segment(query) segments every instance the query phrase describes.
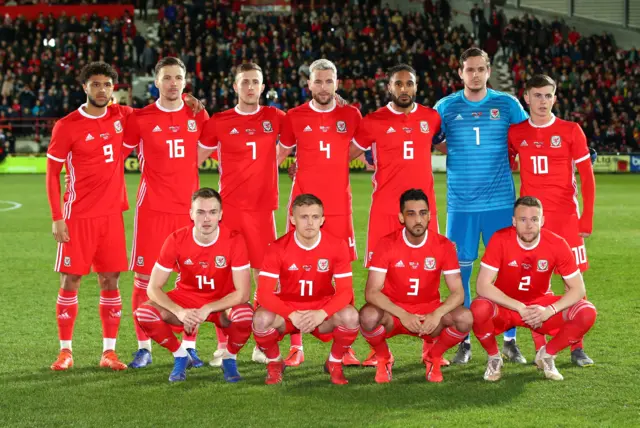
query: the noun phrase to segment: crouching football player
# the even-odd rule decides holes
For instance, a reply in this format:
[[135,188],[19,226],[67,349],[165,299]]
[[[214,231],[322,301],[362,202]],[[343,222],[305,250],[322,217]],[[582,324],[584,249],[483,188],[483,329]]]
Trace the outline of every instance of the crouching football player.
[[279,349],[279,343],[285,334],[298,333],[311,333],[324,342],[333,341],[326,366],[333,384],[347,384],[342,365],[343,357],[357,337],[359,324],[357,311],[350,303],[353,298],[351,259],[347,242],[320,230],[324,222],[323,203],[312,194],[301,194],[294,199],[290,219],[295,228],[271,244],[267,249],[259,276],[258,297],[261,306],[256,311],[253,323],[253,332],[257,344],[267,357],[267,384],[281,383],[284,366]]
[[[367,303],[360,311],[361,330],[364,337],[375,351],[378,360],[375,381],[379,383],[391,382],[393,362],[386,339],[399,334],[405,334],[420,337],[432,343],[423,357],[426,368],[426,379],[430,382],[441,382],[443,378],[440,368],[444,362],[442,357],[445,351],[462,342],[471,329],[473,320],[470,311],[463,307],[464,294],[455,247],[446,237],[428,230],[430,218],[428,199],[423,190],[410,188],[401,195],[399,219],[404,228],[385,236],[376,246],[371,259],[365,293]],[[451,294],[442,303],[439,292],[441,274],[443,276]]]
[[[149,300],[136,310],[135,315],[141,327],[153,340],[173,353],[175,360],[169,381],[184,381],[189,360],[188,353],[172,331],[181,327],[189,334],[205,321],[211,322],[222,328],[229,338],[222,364],[223,377],[228,383],[241,380],[236,363],[236,355],[250,337],[253,312],[248,302],[250,295],[250,267],[246,245],[243,236],[218,224],[222,216],[221,197],[214,189],[203,188],[193,193],[190,215],[195,225],[182,228],[169,235],[165,242],[152,272],[148,289]],[[179,272],[175,289],[165,293],[163,289],[173,269]]]
[[[585,299],[585,285],[571,249],[565,240],[547,229],[540,229],[544,224],[542,205],[538,199],[530,196],[518,198],[514,205],[513,226],[498,231],[491,239],[482,260],[476,288],[478,296],[471,305],[474,321],[473,327],[474,333],[488,354],[488,362],[484,378],[487,382],[500,380],[503,363],[496,341],[495,336],[513,327],[526,327],[540,334],[554,336],[551,340],[536,353],[535,362],[539,369],[543,370],[546,378],[554,380],[564,380],[555,366],[555,359],[558,352],[572,344],[579,342],[594,324],[597,314],[595,306]],[[563,296],[555,296],[550,288],[550,279],[555,270],[563,277],[566,291]]]

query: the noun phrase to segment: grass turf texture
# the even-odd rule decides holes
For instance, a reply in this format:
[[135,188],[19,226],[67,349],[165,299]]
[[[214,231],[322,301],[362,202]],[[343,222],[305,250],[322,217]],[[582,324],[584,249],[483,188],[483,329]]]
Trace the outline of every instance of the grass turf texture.
[[[52,270],[56,251],[44,186],[44,176],[0,176],[0,200],[20,202],[22,208],[0,212],[0,272],[4,318],[0,344],[0,426],[241,426],[449,426],[453,424],[539,426],[628,426],[640,424],[638,325],[640,299],[637,257],[640,252],[640,175],[597,175],[597,201],[594,231],[586,243],[591,267],[585,276],[589,298],[600,312],[595,326],[586,339],[586,351],[596,362],[596,366],[582,369],[571,365],[567,349],[558,356],[557,365],[566,380],[562,382],[545,381],[532,365],[521,366],[505,364],[503,379],[495,385],[482,380],[487,356],[474,338],[471,364],[443,369],[445,381],[440,386],[426,383],[420,357],[421,343],[414,338],[398,337],[389,342],[396,359],[393,382],[387,386],[374,384],[374,369],[345,368],[350,385],[343,387],[333,386],[321,369],[329,348],[307,334],[304,340],[306,362],[300,367],[286,370],[283,385],[269,387],[263,385],[266,367],[250,362],[253,338],[239,356],[239,368],[245,380],[236,386],[224,383],[221,370],[208,367],[189,371],[187,382],[172,386],[166,381],[173,364],[169,352],[154,344],[154,363],[150,368],[116,373],[97,367],[102,348],[97,281],[93,274],[84,279],[79,296],[79,312],[74,337],[75,367],[66,373],[53,373],[49,368],[59,351],[54,310],[59,278]],[[369,173],[352,174],[354,217],[359,255],[363,257],[371,189]],[[117,349],[122,360],[128,363],[136,346],[130,307],[133,274],[126,272],[121,277],[123,315]],[[208,361],[214,349],[212,325],[204,324],[197,343],[200,356]],[[353,264],[357,306],[363,305],[366,274],[359,260]],[[445,225],[445,175],[435,177],[441,228]],[[518,329],[518,343],[530,363],[535,353],[528,330]],[[291,183],[285,175],[280,175],[281,207],[285,207]],[[127,187],[133,207],[139,176],[127,174]],[[124,213],[129,244],[132,238],[133,210]],[[364,358],[369,348],[360,336],[354,346],[359,357]],[[217,186],[217,175],[202,175],[202,185]],[[284,232],[284,208],[277,215],[278,231]],[[552,287],[559,293],[563,287],[556,276]],[[289,338],[285,338],[281,347],[286,356]],[[0,209],[10,207],[0,201]]]

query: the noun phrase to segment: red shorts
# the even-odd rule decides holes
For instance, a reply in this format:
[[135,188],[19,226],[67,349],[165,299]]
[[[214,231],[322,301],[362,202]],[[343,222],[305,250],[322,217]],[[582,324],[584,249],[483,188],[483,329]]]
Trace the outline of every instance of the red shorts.
[[[384,213],[374,213],[372,210],[369,219],[367,235],[367,241],[365,253],[365,259],[364,264],[365,268],[369,268],[369,263],[375,247],[380,239],[397,230],[401,230],[404,226],[400,222],[397,214],[392,215]],[[427,230],[439,233],[439,226],[437,216],[437,212],[431,210],[431,219]]]
[[[205,305],[217,300],[220,300],[213,297],[212,293],[198,293],[186,291],[178,289],[175,289],[167,292],[167,295],[173,302],[185,309],[198,309]],[[212,312],[209,316],[206,321],[211,322],[220,327],[222,327],[222,320],[221,318],[224,311]],[[241,304],[230,308],[231,310],[246,309],[253,311],[249,304]]]
[[193,223],[188,215],[159,212],[138,207],[136,211],[134,223],[134,236],[129,267],[129,269],[137,273],[145,275],[150,275],[164,243],[167,237],[175,231]]
[[90,272],[92,267],[95,272],[103,273],[110,272],[121,272],[127,270],[127,254],[125,233],[122,213],[92,218],[69,219],[65,221],[68,229],[70,240],[65,243],[58,243],[57,253],[54,271],[76,275],[86,275]]
[[[514,327],[521,327],[530,328],[530,326],[523,321],[519,313],[485,299],[493,304],[494,314],[493,320],[494,326],[494,335],[500,334]],[[566,310],[556,314],[543,323],[541,327],[535,330],[538,333],[546,335],[555,336],[561,327],[565,324],[567,317],[573,318],[573,310],[587,305],[593,306],[591,303],[583,299],[571,307]],[[551,295],[547,295],[525,304],[532,305],[536,304],[544,307],[554,303],[560,300],[562,296]],[[480,297],[476,299],[484,299]]]
[[582,273],[588,269],[588,261],[584,239],[579,234],[579,217],[575,214],[565,214],[549,212],[544,213],[545,222],[543,227],[557,234],[567,241],[573,252],[578,266]]
[[[393,330],[386,332],[386,338],[390,338],[399,335],[408,335],[418,337],[418,334],[410,331],[401,323],[400,319],[392,315],[393,322]],[[419,312],[410,312],[421,315],[426,315],[433,312],[435,310],[440,307],[442,303],[439,301],[435,301],[428,304],[424,309]],[[429,341],[434,340],[429,336],[423,336],[422,339]]]
[[223,214],[222,223],[231,229],[239,232],[244,236],[248,251],[251,267],[255,269],[260,269],[266,249],[277,237],[274,212],[272,211],[249,211],[225,205],[223,209]]
[[[357,254],[354,229],[353,224],[353,217],[351,213],[346,215],[326,215],[322,230],[327,232],[336,237],[344,239],[348,243],[351,261],[357,260]],[[287,222],[287,232],[293,228],[293,224],[291,222]]]
[[[286,303],[296,310],[317,310],[323,308],[326,304],[332,297],[327,297],[320,300],[308,302],[297,302],[287,301]],[[333,336],[332,332],[326,333],[320,333],[318,327],[310,333],[316,337],[323,342],[328,342],[332,340]],[[285,330],[281,337],[281,338],[288,334],[293,334],[301,332],[292,324],[290,320],[286,319],[285,322]]]

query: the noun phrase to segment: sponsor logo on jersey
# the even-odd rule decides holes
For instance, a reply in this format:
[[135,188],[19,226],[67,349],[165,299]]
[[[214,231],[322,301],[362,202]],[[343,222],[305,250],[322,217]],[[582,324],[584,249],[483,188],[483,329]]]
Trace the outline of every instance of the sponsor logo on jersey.
[[508,265],[508,266],[514,267],[518,267],[518,262],[517,264],[516,260],[511,261]]
[[411,268],[415,270],[419,268],[419,264],[418,262],[414,262],[413,261],[409,262],[409,263],[411,267]]
[[522,263],[522,268],[526,270],[530,270],[531,269],[531,265],[527,263]]
[[[169,129],[171,131],[175,133],[176,133],[180,130],[180,126],[177,126],[173,125],[175,126],[170,126]],[[191,131],[189,132],[194,132],[192,131]]]
[[290,271],[298,271],[298,269],[295,263],[291,265],[288,269]]
[[387,131],[386,132],[387,134],[394,133],[396,132],[394,128],[393,127],[389,127]]
[[216,255],[215,260],[216,267],[221,268],[227,267],[226,266],[226,258],[223,256],[217,256]]
[[520,145],[522,147],[527,147],[528,145],[526,141],[527,140],[523,140]]
[[421,121],[420,124],[420,129],[422,133],[429,133],[429,125],[427,121]]
[[551,148],[560,148],[561,146],[561,137],[559,136],[552,136],[551,139]]
[[273,132],[273,130],[272,125],[270,121],[263,121],[262,123],[263,129],[265,133],[269,133]]
[[410,134],[412,132],[412,128],[406,127],[403,128],[403,129],[405,133]]
[[114,123],[114,128],[116,133],[121,133],[123,132],[123,128],[121,123],[120,120],[116,120]]
[[304,128],[303,132],[312,132],[312,128],[308,125]]
[[238,132],[237,129],[233,128],[230,132],[230,135],[234,135],[239,134],[239,130]]
[[336,128],[338,133],[346,133],[347,131],[346,123],[343,121],[337,121],[336,124]]
[[330,127],[326,126],[321,126],[319,127],[321,131],[326,133],[327,132],[329,131]]
[[482,112],[472,112],[472,117],[474,117],[476,119],[480,118],[482,116]]
[[490,112],[490,119],[495,120],[500,119],[500,113],[499,109],[491,109]]
[[202,268],[207,269],[209,267],[209,263],[205,261],[200,261],[199,264]]
[[90,134],[88,134],[85,139],[85,141],[90,141],[94,140],[94,137]]
[[197,125],[195,120],[188,120],[187,124],[188,128],[188,132],[197,132]]
[[308,272],[309,271],[313,268],[312,267],[311,265],[304,265],[302,266],[303,270],[304,270]]
[[424,261],[424,269],[430,271],[435,270],[436,266],[436,262],[435,258],[431,257],[426,257]]
[[399,261],[395,264],[396,269],[397,268],[404,268],[405,266],[402,260],[401,260]]
[[184,263],[184,265],[193,265],[193,263],[189,257]]
[[157,124],[154,129],[152,131],[153,133],[162,132],[162,130]]
[[137,266],[144,266],[144,257],[142,256],[138,256],[136,262]]
[[100,133],[100,138],[102,138],[104,140],[108,140],[110,137],[110,133],[102,133],[101,135]]
[[250,135],[254,135],[256,132],[256,130],[254,129],[245,129],[245,132]]
[[461,114],[458,114],[454,120],[463,120],[463,118]]
[[535,147],[537,148],[541,148],[543,147],[543,143],[541,142],[535,141],[537,142],[534,142]]
[[327,272],[329,269],[329,263],[328,259],[319,259],[317,265],[317,271],[320,272]]
[[548,269],[549,265],[547,260],[538,260],[537,267],[537,271],[542,272],[546,272]]

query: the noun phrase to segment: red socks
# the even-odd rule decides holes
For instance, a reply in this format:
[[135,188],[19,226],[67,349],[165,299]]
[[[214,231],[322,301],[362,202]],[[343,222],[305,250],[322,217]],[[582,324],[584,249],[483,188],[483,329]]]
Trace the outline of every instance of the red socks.
[[160,313],[157,309],[150,305],[143,304],[135,311],[134,316],[140,327],[147,337],[151,338],[161,346],[167,349],[172,353],[177,351],[180,347],[180,341],[176,338],[170,325],[162,320]]
[[229,317],[231,324],[228,328],[224,329],[228,340],[226,346],[227,351],[235,356],[246,343],[251,335],[252,328],[253,310],[249,304],[234,306],[229,313]]
[[381,325],[371,331],[366,331],[362,329],[361,330],[362,335],[369,344],[374,350],[378,359],[381,360],[389,360],[391,357],[390,351],[386,339],[386,332],[384,327]]
[[280,357],[279,342],[281,339],[281,335],[276,329],[272,328],[266,331],[257,331],[253,329],[254,336],[256,343],[269,360],[275,360]]
[[495,304],[487,299],[478,298],[471,303],[471,309],[473,316],[473,332],[490,357],[499,354],[498,345],[494,333],[495,330],[493,321],[495,310]]
[[589,331],[595,322],[597,316],[597,312],[595,306],[586,300],[582,300],[571,307],[567,309],[566,320],[563,326],[555,337],[550,340],[546,346],[546,352],[551,355],[557,354],[558,352],[572,344],[579,343],[587,332]]
[[[66,348],[71,349],[71,343],[74,327],[78,312],[78,308],[77,291],[69,291],[61,288],[58,295],[56,306],[56,311],[59,339],[61,341],[61,348]],[[63,341],[69,344],[63,343]]]
[[445,352],[449,349],[462,342],[468,334],[459,331],[453,327],[446,327],[440,334],[437,338],[434,344],[429,353],[429,356],[435,358],[441,358]]
[[134,284],[132,296],[132,312],[134,315],[134,323],[136,335],[138,341],[144,341],[149,340],[149,337],[140,326],[135,315],[136,310],[144,303],[149,300],[147,294],[148,280],[138,278],[134,276]]
[[333,329],[333,337],[334,339],[331,347],[330,356],[336,360],[341,361],[345,353],[348,349],[353,343],[356,339],[358,334],[359,328],[349,329],[343,326],[339,326]]

